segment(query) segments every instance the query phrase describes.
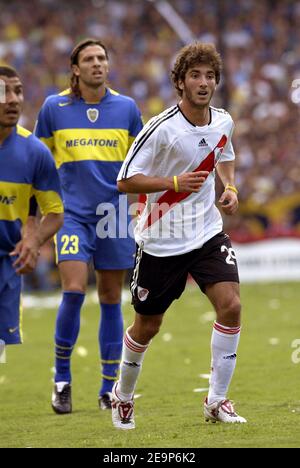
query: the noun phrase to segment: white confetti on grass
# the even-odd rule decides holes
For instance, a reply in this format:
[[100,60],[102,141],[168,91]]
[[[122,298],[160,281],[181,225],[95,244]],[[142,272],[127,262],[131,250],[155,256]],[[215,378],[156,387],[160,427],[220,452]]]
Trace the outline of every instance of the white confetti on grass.
[[211,376],[210,374],[199,374],[199,377],[203,379],[209,380]]
[[296,408],[290,411],[293,413],[300,413],[300,407],[298,408]]
[[279,338],[273,337],[269,339],[269,344],[273,346],[274,346],[278,345],[280,341]]
[[122,301],[123,305],[125,303],[131,303],[131,295],[130,291],[129,291],[125,289],[122,292]]
[[89,294],[87,298],[87,302],[89,302],[91,304],[97,305],[99,302],[98,294],[97,291],[93,291],[93,292]]
[[4,375],[0,377],[0,385],[1,385],[7,382],[7,380],[6,375],[5,377]]
[[88,356],[88,350],[84,347],[83,346],[79,346],[76,350],[77,355],[81,357],[83,357],[83,358]]
[[164,333],[162,336],[163,341],[168,342],[170,342],[173,338],[171,334],[172,333]]
[[24,295],[23,298],[22,303],[25,309],[35,308],[50,309],[56,308],[60,305],[61,299],[61,294],[51,296],[47,297],[42,297],[30,295]]
[[273,310],[277,310],[279,309],[281,305],[280,300],[279,300],[275,298],[269,301],[269,308]]
[[200,320],[202,323],[213,322],[215,319],[216,315],[214,311],[209,311],[201,315]]
[[[37,296],[29,294],[22,295],[22,303],[25,309],[57,309],[61,302],[62,298],[62,294],[59,292],[50,295],[46,297],[42,296]],[[99,305],[99,300],[97,291],[93,290],[87,292],[84,304],[84,306],[93,305]],[[131,293],[127,290],[125,288],[122,292],[122,302],[123,304],[131,302]],[[40,318],[37,315],[36,318]]]
[[142,397],[142,394],[135,394],[134,397],[134,399],[138,399]]
[[208,391],[210,389],[208,388],[197,388],[192,391],[195,393],[204,393]]
[[88,323],[88,322],[85,318],[81,317],[80,322],[80,327],[86,327]]

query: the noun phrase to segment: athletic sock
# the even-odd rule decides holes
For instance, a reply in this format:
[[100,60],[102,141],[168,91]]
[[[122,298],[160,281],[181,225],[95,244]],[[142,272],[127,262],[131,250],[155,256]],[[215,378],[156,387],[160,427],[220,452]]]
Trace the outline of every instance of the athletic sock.
[[132,339],[129,334],[127,329],[124,338],[122,359],[120,369],[120,378],[118,382],[117,389],[117,394],[118,398],[122,401],[132,400],[137,380],[140,373],[145,354],[147,350],[150,343],[146,345],[139,344]]
[[121,304],[107,304],[101,303],[101,317],[99,331],[99,343],[102,367],[102,384],[99,395],[103,395],[104,393],[111,392],[113,385],[117,378],[122,352],[123,331],[123,320],[121,308]]
[[63,389],[65,386],[65,385],[69,384],[69,382],[65,382],[61,381],[63,382],[57,382],[56,387],[57,385],[57,390],[60,394],[61,393]]
[[80,311],[85,298],[85,294],[77,292],[64,292],[63,295],[62,301],[59,308],[56,322],[55,343],[55,352],[56,356],[55,365],[56,367],[55,382],[71,382],[71,372],[70,365],[71,355],[79,333],[80,325]]
[[236,366],[236,356],[240,335],[240,331],[241,327],[226,327],[215,322],[213,328],[211,343],[212,361],[212,367],[209,391],[208,396],[208,404],[226,399],[227,392]]

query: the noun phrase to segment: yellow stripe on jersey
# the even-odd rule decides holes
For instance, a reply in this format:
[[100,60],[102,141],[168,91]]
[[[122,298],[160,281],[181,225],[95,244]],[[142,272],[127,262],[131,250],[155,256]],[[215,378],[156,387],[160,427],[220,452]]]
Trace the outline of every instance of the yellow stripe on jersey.
[[111,93],[111,94],[115,95],[119,95],[119,93],[114,90],[110,88],[109,89]]
[[54,139],[53,137],[47,138],[41,137],[40,139],[50,150],[51,151],[53,150],[54,144]]
[[52,151],[58,169],[62,164],[70,162],[87,161],[96,161],[123,162],[127,153],[129,142],[129,134],[128,130],[122,129],[62,129],[54,132],[54,147]]
[[36,198],[42,214],[44,216],[50,213],[59,214],[64,212],[63,204],[61,199],[57,192],[51,191],[41,191],[34,189],[32,190],[33,196],[34,194]]
[[19,219],[24,223],[28,217],[29,207],[29,200],[31,192],[31,185],[27,184],[23,184],[11,182],[0,181],[0,220],[7,221],[15,221]]
[[71,94],[71,88],[69,88],[65,90],[60,93],[59,92],[59,96],[65,96]]
[[128,152],[130,148],[131,147],[136,137],[132,136],[129,136],[129,137]]
[[16,133],[21,136],[25,138],[28,138],[32,133],[26,129],[18,125],[16,127]]

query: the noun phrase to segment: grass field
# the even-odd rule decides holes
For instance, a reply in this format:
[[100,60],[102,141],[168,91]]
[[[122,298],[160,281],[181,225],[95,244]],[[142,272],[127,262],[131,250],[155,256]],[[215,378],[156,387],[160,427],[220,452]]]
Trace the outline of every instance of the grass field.
[[[55,318],[54,298],[36,301],[35,307],[27,308],[24,317],[24,345],[7,348],[7,364],[0,364],[0,447],[136,447],[192,448],[199,447],[300,447],[300,364],[292,363],[292,342],[300,337],[300,289],[297,283],[276,285],[246,285],[242,287],[243,315],[243,329],[239,352],[237,368],[229,396],[235,401],[240,414],[248,419],[248,425],[214,425],[205,423],[202,416],[202,403],[209,381],[199,375],[209,373],[210,352],[209,347],[213,316],[211,306],[198,290],[190,287],[168,312],[160,335],[155,338],[147,355],[137,389],[140,396],[136,401],[136,431],[118,431],[112,428],[109,412],[99,412],[97,404],[99,358],[97,346],[98,308],[92,301],[90,296],[83,314],[81,332],[73,360],[73,415],[59,416],[52,413],[49,401],[52,388],[53,366],[52,352],[53,348],[52,338]],[[131,322],[133,314],[131,306],[127,304],[125,308],[126,326]]]

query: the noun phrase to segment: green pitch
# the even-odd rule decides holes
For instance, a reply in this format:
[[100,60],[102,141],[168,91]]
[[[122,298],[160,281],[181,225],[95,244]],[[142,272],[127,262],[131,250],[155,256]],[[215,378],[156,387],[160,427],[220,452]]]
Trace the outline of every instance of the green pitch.
[[[168,312],[160,334],[155,338],[148,352],[137,388],[136,413],[136,431],[119,431],[112,428],[109,412],[99,412],[97,404],[99,358],[97,346],[98,308],[89,297],[82,316],[82,328],[73,360],[73,415],[56,416],[49,405],[53,379],[52,339],[55,317],[55,307],[49,308],[49,299],[44,298],[35,299],[35,307],[27,308],[24,314],[24,345],[7,348],[7,364],[0,364],[0,447],[168,447],[177,448],[188,447],[300,447],[300,362],[300,353],[291,344],[298,339],[300,344],[300,289],[297,283],[291,284],[242,286],[243,314],[243,328],[237,367],[229,396],[236,402],[236,407],[240,414],[248,419],[248,425],[225,425],[205,423],[202,414],[202,403],[209,383],[204,374],[209,374],[209,348],[213,315],[211,306],[198,290],[190,287]],[[132,320],[133,314],[131,306],[127,304],[125,308],[125,320],[127,327]],[[291,362],[294,353],[295,363]]]

